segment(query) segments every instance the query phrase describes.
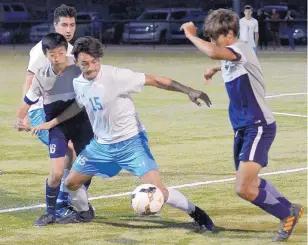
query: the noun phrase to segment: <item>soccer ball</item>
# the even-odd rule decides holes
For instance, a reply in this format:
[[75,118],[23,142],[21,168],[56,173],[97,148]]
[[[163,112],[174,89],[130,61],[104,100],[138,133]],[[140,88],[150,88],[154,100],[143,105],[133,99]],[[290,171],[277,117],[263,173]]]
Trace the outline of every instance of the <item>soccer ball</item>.
[[143,184],[139,186],[133,191],[131,198],[131,203],[132,207],[136,213],[144,215],[149,215],[158,213],[161,209],[164,203],[164,198],[163,194],[160,189],[155,186],[156,185],[148,184]]

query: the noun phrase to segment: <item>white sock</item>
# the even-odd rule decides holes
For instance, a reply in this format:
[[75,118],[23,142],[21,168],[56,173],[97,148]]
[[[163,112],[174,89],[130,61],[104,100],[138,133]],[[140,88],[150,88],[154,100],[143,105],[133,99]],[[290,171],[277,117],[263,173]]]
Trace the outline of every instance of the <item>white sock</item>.
[[75,191],[70,191],[69,189],[69,194],[71,198],[73,206],[75,207],[78,212],[84,211],[88,211],[89,210],[88,199],[87,192],[84,186],[82,186],[82,187]]
[[186,212],[190,214],[191,213],[195,211],[195,205],[190,202],[183,194],[175,189],[169,188],[168,189],[169,195],[168,199],[166,203],[173,207],[181,210]]

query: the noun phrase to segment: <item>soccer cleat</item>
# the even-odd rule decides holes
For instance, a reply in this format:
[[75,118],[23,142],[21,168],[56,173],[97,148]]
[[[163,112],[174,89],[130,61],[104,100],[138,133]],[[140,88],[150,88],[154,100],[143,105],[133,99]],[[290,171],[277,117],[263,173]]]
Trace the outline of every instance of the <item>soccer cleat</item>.
[[190,214],[189,214],[199,226],[202,229],[204,229],[204,227],[209,230],[214,232],[215,226],[213,222],[209,216],[209,215],[204,212],[203,210],[196,206],[195,209],[195,211]]
[[37,226],[46,226],[46,225],[55,223],[56,219],[56,216],[54,214],[46,213],[44,214],[39,218],[35,221],[34,225]]
[[281,221],[277,234],[273,237],[272,241],[275,242],[280,242],[287,241],[294,229],[295,225],[296,225],[303,214],[304,213],[304,209],[301,205],[297,204],[292,204],[290,211],[290,216],[282,220]]
[[57,218],[59,218],[71,215],[74,212],[76,212],[74,208],[75,207],[73,207],[69,205],[68,205],[65,207],[60,208],[62,209],[56,210],[55,214]]
[[73,212],[69,215],[64,217],[58,218],[57,217],[56,223],[61,224],[78,223],[85,223],[90,222],[92,221],[94,217],[93,216],[93,211],[92,213],[90,209],[86,211],[77,212],[75,211]]
[[94,220],[95,217],[95,208],[89,203],[88,202],[89,206],[89,210],[91,215]]

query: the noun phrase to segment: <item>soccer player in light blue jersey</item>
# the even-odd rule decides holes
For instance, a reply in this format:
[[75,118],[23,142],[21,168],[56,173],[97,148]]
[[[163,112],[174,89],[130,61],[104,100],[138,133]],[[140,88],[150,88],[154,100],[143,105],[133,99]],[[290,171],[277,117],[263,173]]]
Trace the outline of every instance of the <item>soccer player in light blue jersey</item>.
[[129,70],[107,65],[101,65],[101,59],[103,55],[102,45],[98,40],[91,37],[83,37],[76,41],[72,52],[82,72],[80,76],[73,81],[77,102],[56,118],[49,122],[37,127],[34,132],[44,129],[52,128],[75,115],[84,107],[88,114],[95,136],[90,143],[78,156],[66,181],[68,189],[78,191],[81,185],[95,175],[103,177],[112,177],[116,175],[123,169],[139,177],[143,183],[155,184],[163,192],[166,203],[187,213],[201,226],[214,231],[214,224],[208,215],[201,209],[193,204],[180,192],[175,189],[165,187],[162,183],[156,162],[150,150],[146,130],[139,118],[130,94],[141,92],[144,86],[150,86],[186,94],[190,100],[200,106],[199,98],[209,106],[211,102],[205,93],[198,91],[167,78],[140,73]]
[[268,160],[268,153],[276,133],[276,124],[272,112],[268,106],[265,99],[265,83],[263,74],[257,57],[255,53],[247,43],[238,39],[239,29],[239,20],[237,15],[232,10],[220,9],[211,13],[207,18],[205,24],[205,32],[212,42],[207,42],[198,38],[196,34],[196,28],[192,22],[186,23],[182,26],[188,39],[201,51],[213,59],[221,60],[221,65],[205,71],[204,76],[207,84],[210,82],[213,75],[221,70],[230,101],[229,108],[229,115],[232,126],[234,130],[234,158],[236,173],[236,194],[281,220],[277,234],[273,237],[273,241],[277,242],[282,241],[287,241],[303,212],[302,206],[298,204],[293,204],[278,191],[269,181],[259,177],[258,175],[261,169],[267,166]]

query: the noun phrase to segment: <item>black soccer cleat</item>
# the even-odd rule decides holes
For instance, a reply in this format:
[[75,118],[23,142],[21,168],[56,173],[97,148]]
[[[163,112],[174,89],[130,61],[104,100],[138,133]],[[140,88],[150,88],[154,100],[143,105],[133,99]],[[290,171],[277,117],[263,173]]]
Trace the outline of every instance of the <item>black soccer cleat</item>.
[[199,226],[202,229],[204,229],[204,227],[208,230],[213,231],[215,230],[215,226],[213,222],[207,213],[198,207],[196,205],[195,210],[195,211],[190,214],[189,214]]
[[54,214],[46,213],[44,214],[35,221],[34,225],[37,226],[48,226],[46,225],[51,224],[55,223],[56,219],[56,216]]
[[59,224],[79,223],[86,223],[90,222],[94,219],[93,214],[93,210],[90,209],[86,211],[76,212],[76,211],[67,216],[59,218],[57,218],[56,223]]
[[89,208],[90,214],[94,220],[95,216],[95,209],[89,202],[88,205],[89,203]]

